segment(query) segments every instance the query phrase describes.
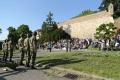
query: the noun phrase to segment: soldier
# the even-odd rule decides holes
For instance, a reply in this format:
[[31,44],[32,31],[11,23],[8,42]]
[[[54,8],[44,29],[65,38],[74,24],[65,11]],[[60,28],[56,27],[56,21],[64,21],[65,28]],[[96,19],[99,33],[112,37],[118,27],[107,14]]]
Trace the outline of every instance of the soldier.
[[29,34],[27,34],[27,37],[24,41],[24,46],[26,57],[26,66],[29,67],[30,65],[29,66],[31,57],[30,52],[30,47],[29,38]]
[[6,41],[5,39],[2,45],[3,57],[3,61],[5,61],[5,57],[6,51],[5,47]]
[[8,56],[8,41],[7,38],[3,44],[4,55],[3,56],[3,61],[5,61],[6,63]]
[[31,69],[35,69],[34,65],[35,65],[36,54],[37,50],[37,42],[36,37],[37,33],[35,31],[32,35],[32,37],[30,39],[30,47],[32,59],[31,64]]
[[11,62],[12,61],[13,51],[13,44],[11,39],[9,39],[8,44],[8,52],[10,56],[9,61]]
[[22,37],[24,37],[22,33],[20,36],[20,39],[18,41],[18,46],[21,54],[20,65],[23,65],[24,55],[24,38]]

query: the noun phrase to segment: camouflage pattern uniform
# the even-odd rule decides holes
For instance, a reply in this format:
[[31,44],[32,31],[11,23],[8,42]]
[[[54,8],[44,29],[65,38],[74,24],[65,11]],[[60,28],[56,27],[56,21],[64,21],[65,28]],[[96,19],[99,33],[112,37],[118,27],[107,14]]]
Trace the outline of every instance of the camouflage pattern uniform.
[[22,37],[18,40],[18,44],[21,55],[20,65],[23,65],[24,55],[24,42],[23,35],[20,36]]
[[2,47],[3,55],[3,61],[5,61],[5,59],[6,49],[5,48],[6,40],[2,43]]
[[11,40],[9,40],[8,45],[8,52],[10,56],[9,61],[12,61],[13,51],[13,45]]
[[36,58],[37,48],[37,43],[36,34],[38,33],[34,32],[32,35],[32,37],[30,39],[30,49],[32,61],[31,62],[31,68],[36,68],[34,67]]
[[24,46],[26,57],[26,66],[29,67],[30,65],[29,66],[31,57],[30,52],[30,47],[29,38],[29,34],[27,34],[27,37],[24,41]]
[[3,53],[4,51],[3,57],[3,61],[7,61],[8,55],[8,42],[7,38],[3,44],[2,43]]

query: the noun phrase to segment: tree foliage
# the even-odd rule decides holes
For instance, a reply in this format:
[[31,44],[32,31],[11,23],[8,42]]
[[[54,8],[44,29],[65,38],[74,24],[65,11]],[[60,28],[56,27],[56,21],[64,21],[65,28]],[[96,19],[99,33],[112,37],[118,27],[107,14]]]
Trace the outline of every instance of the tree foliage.
[[21,25],[17,28],[17,33],[20,34],[25,34],[29,33],[29,29],[28,25],[23,24]]
[[44,42],[53,41],[57,41],[59,36],[59,32],[58,34],[59,30],[58,27],[55,21],[51,26],[50,28],[50,25],[48,23],[44,22],[43,23],[42,27],[41,40]]
[[14,44],[16,44],[18,39],[18,34],[15,28],[11,26],[12,27],[10,27],[7,29],[9,33],[8,35],[8,39],[11,39],[12,40]]
[[31,36],[32,32],[33,31],[29,30],[29,26],[24,24],[20,25],[17,29],[11,26],[7,29],[9,33],[8,35],[8,39],[11,39],[15,45],[17,43],[19,38],[20,38],[20,34],[24,34],[24,35],[28,33],[29,33]]
[[[58,28],[58,26],[56,22],[54,21],[53,20],[52,16],[54,15],[51,13],[49,13],[45,22],[43,22],[42,27],[41,39],[40,39],[42,43],[50,41],[57,41],[61,39],[66,38],[67,35],[68,37],[68,35],[64,30],[63,32],[62,28]],[[70,39],[70,36],[69,37]]]
[[120,0],[102,0],[102,2],[99,8],[101,10],[108,10],[108,7],[111,2],[114,6],[114,12],[113,16],[114,18],[118,18],[120,15]]
[[113,23],[108,23],[110,24],[103,24],[99,26],[96,30],[95,37],[96,39],[100,39],[101,41],[101,39],[106,40],[108,40],[112,38],[115,34],[115,30],[116,28]]

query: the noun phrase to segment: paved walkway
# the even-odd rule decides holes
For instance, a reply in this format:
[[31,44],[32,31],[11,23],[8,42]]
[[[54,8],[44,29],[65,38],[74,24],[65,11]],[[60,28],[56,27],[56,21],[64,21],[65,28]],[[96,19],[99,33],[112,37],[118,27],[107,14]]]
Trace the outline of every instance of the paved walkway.
[[[63,77],[59,77],[51,76],[47,75],[44,71],[39,69],[35,70],[26,69],[25,67],[21,66],[20,66],[16,69],[18,69],[18,71],[14,71],[10,69],[7,70],[9,71],[4,71],[3,68],[0,68],[0,80],[69,80],[71,79],[67,79]],[[49,52],[47,51],[43,52],[45,51],[38,51],[37,57],[38,56],[42,55],[40,54],[45,54]],[[14,56],[14,58],[19,58],[19,55],[15,55],[17,56]]]
[[2,71],[4,70],[0,69],[0,80],[67,80],[69,79],[52,76],[49,76],[44,72],[41,70],[28,70],[24,68],[19,68],[18,71],[11,71],[13,70],[6,71]]

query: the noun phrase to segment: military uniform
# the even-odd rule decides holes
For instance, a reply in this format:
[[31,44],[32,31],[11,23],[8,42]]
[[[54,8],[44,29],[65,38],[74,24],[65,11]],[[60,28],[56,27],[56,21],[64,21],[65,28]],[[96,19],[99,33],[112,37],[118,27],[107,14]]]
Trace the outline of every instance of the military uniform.
[[6,41],[2,44],[3,53],[4,51],[3,57],[3,61],[7,61],[8,55],[8,40],[4,40]]
[[2,45],[3,57],[3,61],[5,61],[5,57],[6,51],[5,47],[6,41],[4,41]]
[[32,37],[30,39],[30,49],[32,61],[31,62],[31,68],[34,68],[36,58],[37,48],[37,41],[35,33],[34,33]]
[[21,55],[20,65],[23,65],[24,55],[24,39],[22,37],[18,40],[18,44]]
[[13,45],[11,39],[8,43],[8,52],[10,56],[9,61],[12,61],[13,51]]
[[29,36],[27,34],[27,37],[24,41],[24,46],[26,57],[26,66],[29,67],[30,65],[29,66],[31,57],[30,52],[30,45],[29,40]]

